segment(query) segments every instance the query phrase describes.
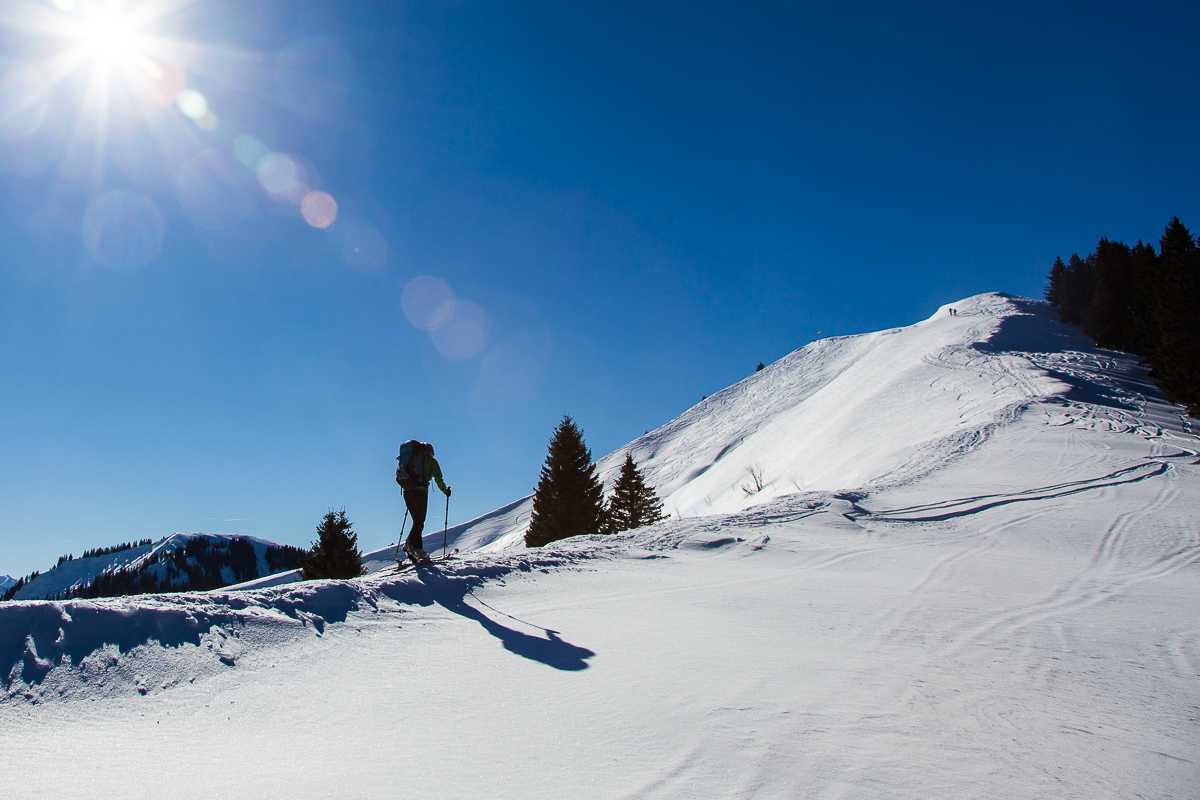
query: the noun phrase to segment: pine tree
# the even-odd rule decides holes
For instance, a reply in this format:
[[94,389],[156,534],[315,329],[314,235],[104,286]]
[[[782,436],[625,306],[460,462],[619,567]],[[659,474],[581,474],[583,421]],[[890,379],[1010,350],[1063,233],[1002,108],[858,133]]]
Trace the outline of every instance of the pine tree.
[[1061,302],[1058,307],[1059,314],[1063,321],[1072,324],[1081,324],[1083,320],[1083,312],[1090,299],[1090,266],[1087,261],[1080,259],[1078,254],[1072,254],[1068,260]]
[[1132,267],[1132,250],[1123,243],[1102,238],[1088,261],[1090,269],[1089,299],[1082,312],[1084,332],[1103,348],[1123,351],[1128,349],[1128,336],[1130,289]]
[[1057,311],[1061,311],[1065,290],[1067,268],[1060,256],[1057,256],[1048,276],[1048,285],[1044,292],[1044,299]]
[[628,454],[613,488],[613,493],[606,511],[607,532],[614,533],[646,526],[667,518],[663,511],[662,503],[653,488],[647,485],[631,454]]
[[602,531],[604,519],[603,488],[595,473],[590,450],[585,445],[582,433],[570,417],[565,415],[553,433],[534,497],[529,527],[524,538],[528,547],[539,547],[553,541],[573,536],[596,534]]
[[357,577],[365,573],[360,552],[357,547],[357,535],[353,531],[344,509],[336,512],[330,510],[317,527],[318,539],[302,566],[302,575],[305,580],[320,579],[345,579]]
[[1158,288],[1160,284],[1158,257],[1153,246],[1139,241],[1131,252],[1131,269],[1129,311],[1126,335],[1126,351],[1143,356],[1153,365],[1158,348],[1159,334],[1156,311],[1158,300]]

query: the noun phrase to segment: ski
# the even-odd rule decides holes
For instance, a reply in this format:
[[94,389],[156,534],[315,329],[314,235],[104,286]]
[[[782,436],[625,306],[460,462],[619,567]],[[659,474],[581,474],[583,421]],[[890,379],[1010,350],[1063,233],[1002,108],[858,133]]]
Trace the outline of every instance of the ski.
[[456,557],[460,550],[456,548],[450,553],[439,558],[430,557],[429,559],[418,562],[409,557],[407,561],[401,560],[397,560],[397,565],[396,572],[402,572],[414,567],[418,568],[422,567],[433,566],[451,560],[457,560]]

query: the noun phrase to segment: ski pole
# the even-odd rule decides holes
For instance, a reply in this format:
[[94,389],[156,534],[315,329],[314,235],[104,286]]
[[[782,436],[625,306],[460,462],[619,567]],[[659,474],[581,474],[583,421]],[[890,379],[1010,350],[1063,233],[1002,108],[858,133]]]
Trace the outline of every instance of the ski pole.
[[443,546],[443,561],[446,560],[447,537],[448,521],[448,509],[450,496],[447,493],[446,500],[446,507],[444,527]]
[[408,514],[408,510],[406,506],[399,538],[396,546],[395,557],[398,562],[400,558],[400,552],[404,536],[404,528],[406,524]]

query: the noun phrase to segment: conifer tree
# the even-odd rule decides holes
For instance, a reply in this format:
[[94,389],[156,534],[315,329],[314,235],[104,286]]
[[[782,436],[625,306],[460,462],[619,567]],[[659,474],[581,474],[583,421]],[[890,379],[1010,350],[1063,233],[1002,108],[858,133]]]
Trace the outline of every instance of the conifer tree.
[[1158,342],[1158,328],[1156,310],[1158,301],[1157,288],[1160,282],[1158,274],[1158,257],[1153,246],[1140,241],[1131,249],[1131,266],[1129,312],[1125,345],[1122,350],[1144,356],[1153,364]]
[[614,533],[637,528],[655,523],[668,517],[663,512],[662,504],[653,487],[647,485],[631,454],[628,454],[613,488],[613,494],[608,504],[606,516],[607,532]]
[[1083,320],[1083,312],[1088,303],[1090,292],[1090,265],[1076,254],[1072,254],[1068,260],[1063,289],[1063,296],[1058,310],[1063,321],[1072,324],[1081,324]]
[[1082,312],[1083,329],[1100,347],[1117,350],[1125,350],[1128,336],[1130,289],[1132,266],[1132,250],[1123,243],[1102,238],[1093,254],[1087,258],[1090,269],[1090,285],[1088,289],[1088,301]]
[[360,552],[357,547],[357,534],[353,531],[344,509],[336,512],[330,509],[317,528],[318,540],[313,546],[309,556],[303,562],[302,573],[304,580],[321,579],[345,579],[357,577],[365,573]]
[[1048,276],[1048,285],[1044,292],[1044,299],[1057,310],[1061,308],[1065,292],[1066,275],[1067,269],[1060,256],[1057,256]]
[[539,547],[553,541],[573,536],[595,534],[602,532],[604,518],[603,487],[596,475],[590,451],[585,445],[582,433],[570,417],[565,414],[553,434],[534,497],[529,527],[524,538],[528,547]]

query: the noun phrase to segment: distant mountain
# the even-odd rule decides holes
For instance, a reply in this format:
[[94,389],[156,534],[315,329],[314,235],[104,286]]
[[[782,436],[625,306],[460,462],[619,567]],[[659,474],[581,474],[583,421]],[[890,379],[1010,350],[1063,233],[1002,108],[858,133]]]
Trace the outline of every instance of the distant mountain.
[[[228,534],[176,533],[156,542],[121,548],[99,548],[100,555],[63,560],[54,568],[33,577],[18,588],[10,599],[18,600],[89,598],[161,592],[201,591],[219,588],[295,569],[306,551],[253,537]],[[0,592],[6,594],[18,582],[8,577]]]
[[0,595],[12,586],[16,584],[16,579],[6,575],[0,576]]

